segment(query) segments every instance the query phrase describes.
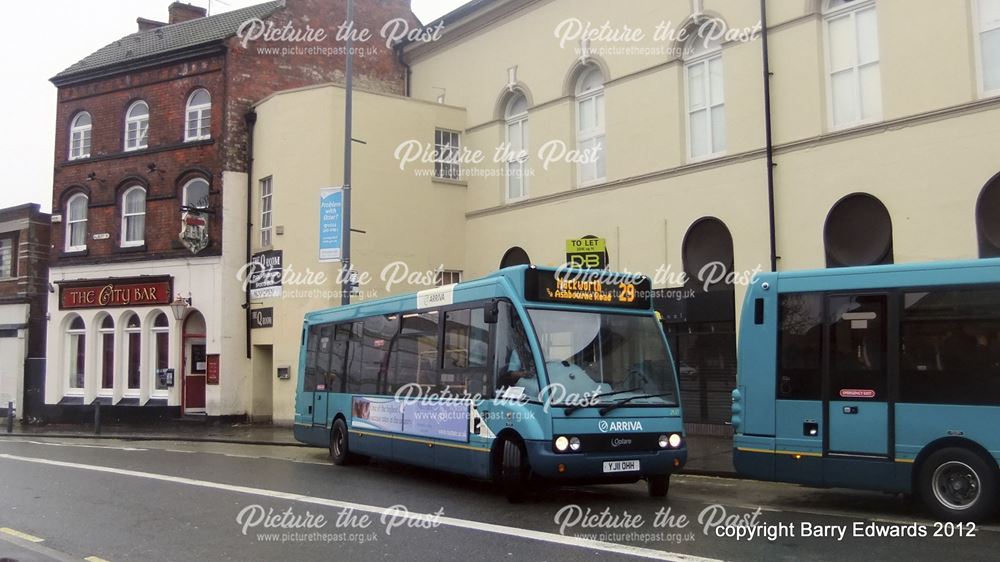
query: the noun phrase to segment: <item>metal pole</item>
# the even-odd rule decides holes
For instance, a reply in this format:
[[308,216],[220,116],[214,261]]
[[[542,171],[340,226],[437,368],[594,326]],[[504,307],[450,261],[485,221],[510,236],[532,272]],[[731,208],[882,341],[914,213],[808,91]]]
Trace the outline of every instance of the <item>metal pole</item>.
[[7,418],[7,425],[6,429],[7,433],[13,433],[13,424],[15,417],[14,406],[12,401],[8,401]]
[[761,31],[762,45],[763,83],[765,130],[766,168],[769,224],[770,262],[770,272],[777,272],[776,226],[774,169],[772,127],[772,118],[770,84],[771,75],[769,61],[768,33],[766,0],[760,0]]
[[347,21],[349,25],[349,32],[346,44],[346,89],[344,147],[343,216],[342,236],[343,240],[342,257],[342,305],[350,305],[352,287],[351,276],[351,197],[352,139],[353,67],[353,35],[354,31],[353,20],[354,0],[347,0]]

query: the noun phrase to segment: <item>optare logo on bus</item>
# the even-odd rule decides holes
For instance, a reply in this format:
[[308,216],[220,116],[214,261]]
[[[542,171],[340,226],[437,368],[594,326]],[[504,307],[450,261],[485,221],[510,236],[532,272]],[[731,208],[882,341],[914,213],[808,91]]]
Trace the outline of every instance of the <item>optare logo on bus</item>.
[[643,431],[642,424],[638,421],[613,421],[601,420],[598,424],[598,429],[603,433],[611,432],[634,431]]

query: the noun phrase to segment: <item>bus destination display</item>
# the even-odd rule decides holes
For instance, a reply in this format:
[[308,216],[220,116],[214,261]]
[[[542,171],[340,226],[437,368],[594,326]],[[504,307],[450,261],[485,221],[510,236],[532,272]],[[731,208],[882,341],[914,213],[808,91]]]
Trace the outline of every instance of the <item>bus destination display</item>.
[[639,309],[644,310],[650,308],[651,281],[648,277],[590,270],[548,270],[530,269],[525,272],[525,297],[529,300],[540,302]]

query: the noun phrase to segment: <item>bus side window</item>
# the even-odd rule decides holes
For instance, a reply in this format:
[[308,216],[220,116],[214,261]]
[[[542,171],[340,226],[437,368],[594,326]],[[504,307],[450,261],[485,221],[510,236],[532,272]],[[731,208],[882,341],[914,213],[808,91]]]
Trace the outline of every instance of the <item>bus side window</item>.
[[320,337],[320,326],[313,325],[309,327],[306,343],[306,355],[305,370],[303,378],[303,392],[311,392],[315,391],[317,371],[317,349],[319,345]]
[[360,383],[355,392],[366,394],[373,394],[385,392],[389,370],[389,357],[388,353],[398,334],[399,320],[397,316],[375,316],[364,320],[360,376]]
[[777,399],[810,400],[821,400],[822,368],[823,294],[814,294],[788,294],[780,296],[779,327],[779,357],[777,395]]
[[329,378],[331,353],[333,349],[334,337],[334,325],[323,325],[319,332],[319,341],[316,358],[313,385],[316,391],[325,392],[330,390],[330,383]]
[[980,405],[1000,405],[1000,289],[966,289],[949,288],[928,292],[905,292],[901,329],[900,362],[900,401],[908,403]]
[[347,382],[347,364],[349,343],[351,332],[351,328],[350,324],[341,324],[336,327],[331,358],[330,371],[330,380],[328,390],[332,392],[346,392]]
[[426,392],[432,392],[437,390],[439,376],[438,339],[438,324],[440,314],[436,311],[423,313],[404,315],[398,340],[393,347],[391,361],[395,367],[394,376],[389,377],[392,382],[390,392],[395,392],[408,384],[418,384]]
[[524,328],[516,312],[508,302],[500,302],[499,317],[496,326],[497,339],[495,360],[496,364],[494,388],[498,391],[511,387],[523,387],[525,396],[537,400],[540,389],[535,364]]
[[354,393],[360,392],[362,381],[362,366],[363,346],[362,346],[364,330],[363,323],[359,321],[349,325],[349,337],[346,361],[346,387],[345,392]]
[[486,382],[489,339],[489,326],[485,321],[484,311],[482,307],[473,309],[452,310],[445,313],[445,337],[442,364],[441,385],[446,386],[454,393],[462,394],[483,395],[486,390]]

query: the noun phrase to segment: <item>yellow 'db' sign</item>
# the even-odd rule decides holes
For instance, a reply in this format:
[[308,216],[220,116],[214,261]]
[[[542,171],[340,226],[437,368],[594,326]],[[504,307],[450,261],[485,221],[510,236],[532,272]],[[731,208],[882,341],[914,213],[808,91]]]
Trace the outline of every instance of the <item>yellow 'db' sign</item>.
[[577,267],[591,269],[604,269],[607,265],[606,241],[602,238],[581,238],[566,240],[566,260],[568,264]]

